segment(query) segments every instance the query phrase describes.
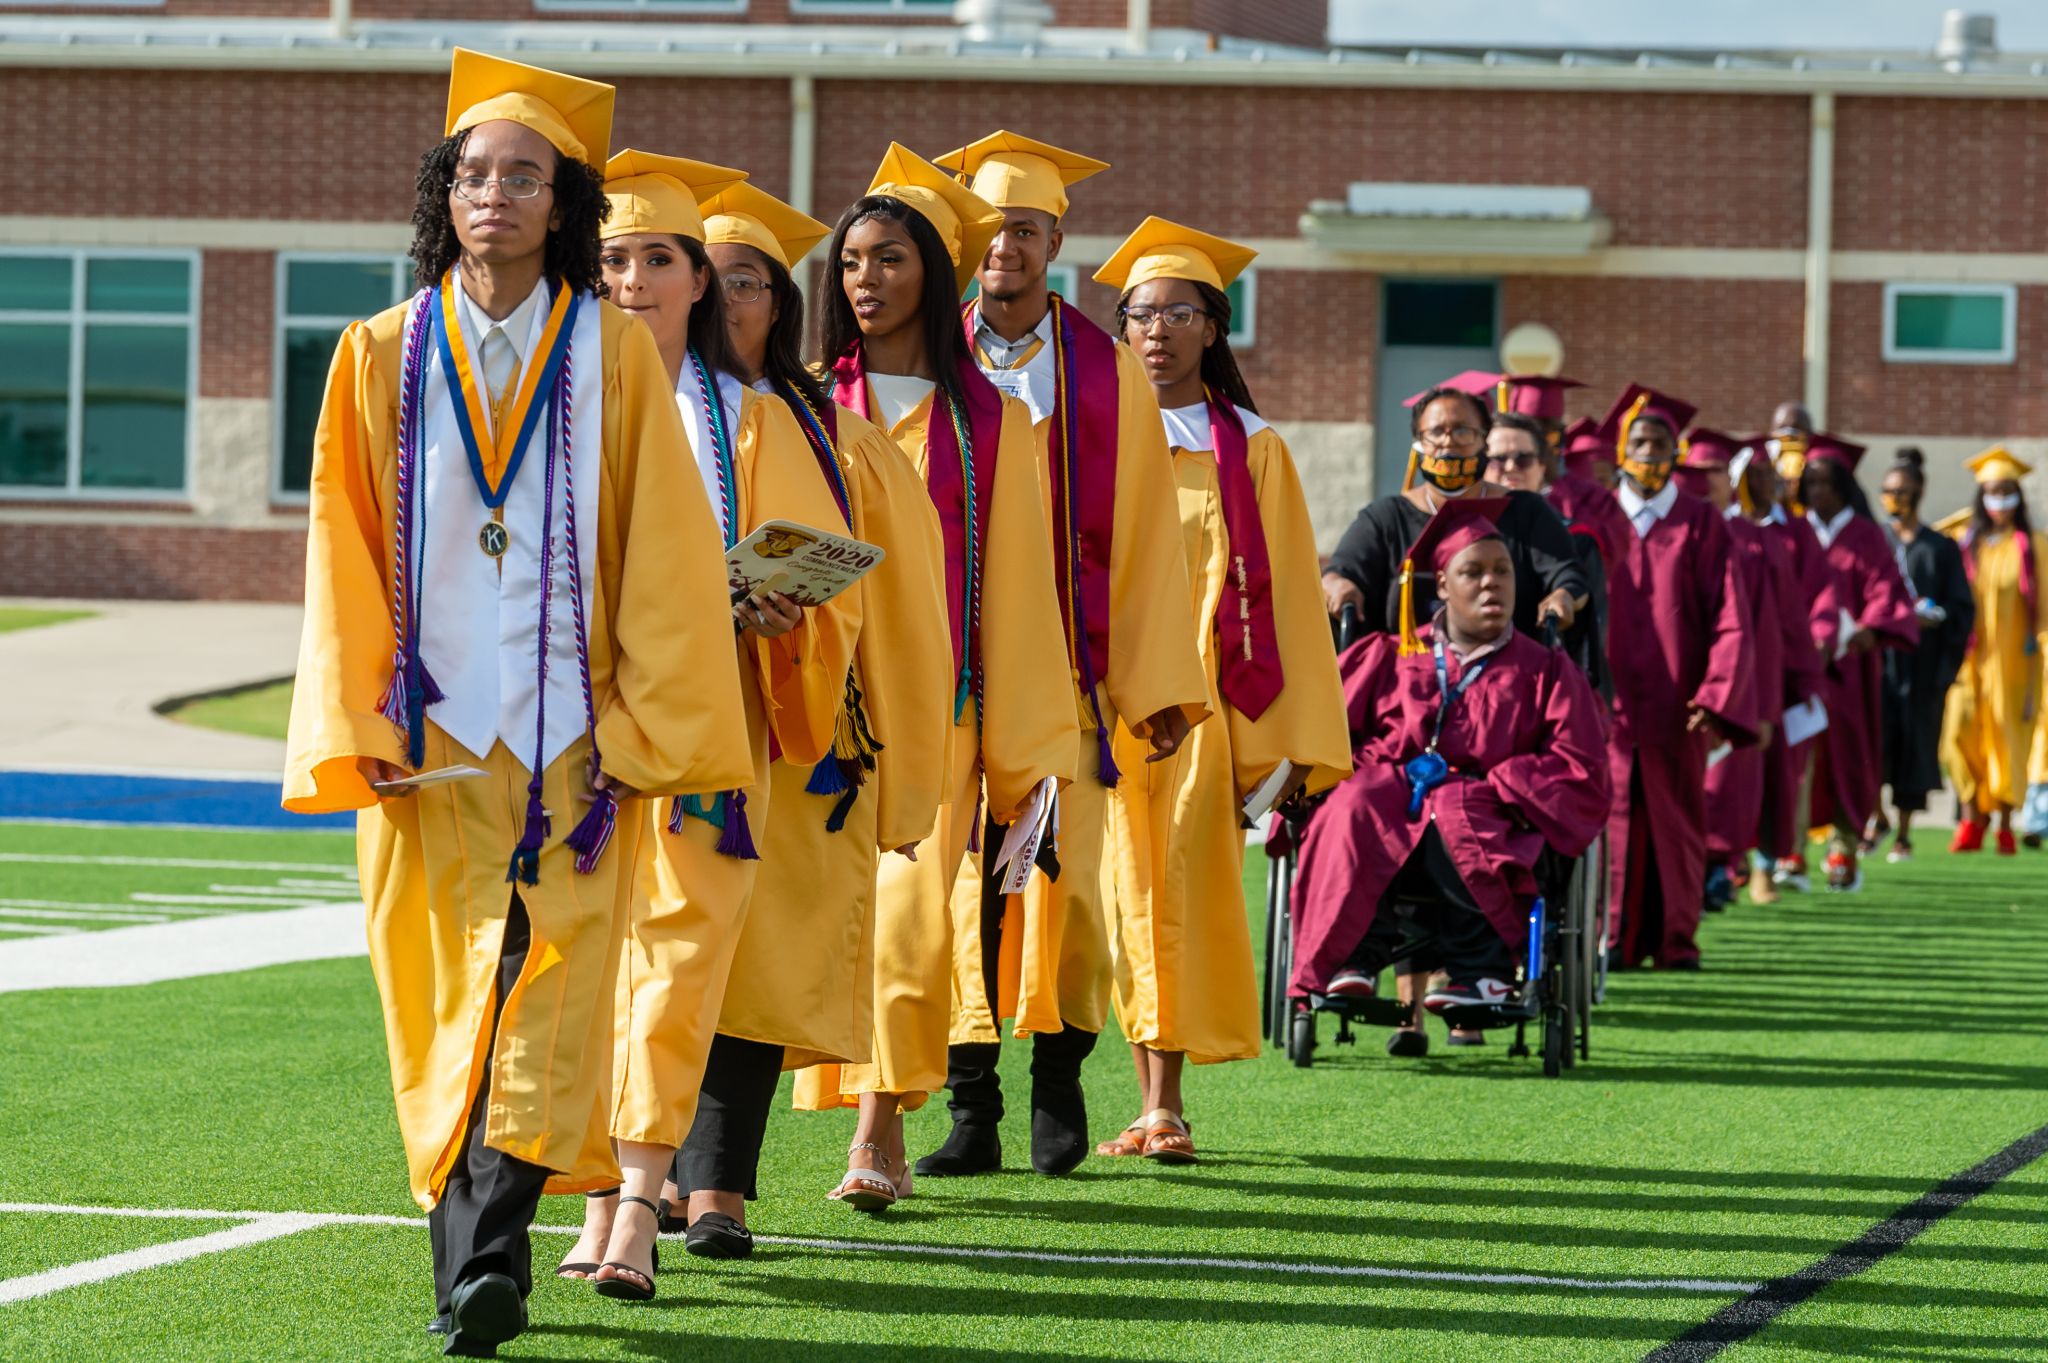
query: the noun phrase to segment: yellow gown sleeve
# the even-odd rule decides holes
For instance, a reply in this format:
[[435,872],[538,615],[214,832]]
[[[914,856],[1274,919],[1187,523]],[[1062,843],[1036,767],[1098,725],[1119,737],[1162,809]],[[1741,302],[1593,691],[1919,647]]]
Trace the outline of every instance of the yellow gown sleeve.
[[1238,793],[1246,796],[1284,760],[1311,768],[1306,788],[1312,793],[1332,787],[1351,774],[1352,758],[1345,703],[1320,585],[1320,571],[1306,499],[1285,443],[1270,427],[1254,433],[1248,441],[1248,461],[1257,493],[1270,562],[1275,627],[1284,674],[1284,688],[1256,722],[1226,704]]
[[[777,640],[748,640],[772,730],[785,759],[801,765],[811,765],[826,756],[834,737],[848,669],[861,626],[862,594],[854,589],[804,613],[803,624]],[[795,417],[782,400],[745,389],[738,451],[742,537],[769,520],[782,519],[830,532],[844,526],[836,499]]]
[[1164,709],[1178,708],[1191,725],[1208,717],[1208,684],[1197,643],[1186,614],[1161,606],[1189,599],[1190,589],[1173,466],[1152,386],[1137,355],[1126,346],[1117,345],[1119,416],[1114,518],[1110,570],[1110,643],[1107,690],[1118,715],[1143,737],[1143,722]]
[[332,363],[314,441],[305,586],[305,613],[288,733],[282,804],[290,811],[312,813],[369,807],[379,799],[355,767],[358,755],[404,764],[404,743],[395,726],[376,710],[390,677],[394,640],[388,578],[393,529],[382,509],[385,474],[395,452],[394,391],[375,359],[369,323],[356,323],[343,332]]
[[733,637],[721,535],[693,461],[668,377],[652,335],[643,322],[606,304],[603,316],[606,360],[603,503],[600,510],[596,620],[606,629],[608,646],[592,643],[593,688],[598,696],[598,739],[606,772],[647,795],[707,793],[748,785],[755,777]]
[[982,753],[990,812],[1000,822],[1011,821],[1036,784],[1051,776],[1063,787],[1073,781],[1079,741],[1078,719],[1071,685],[1047,685],[1047,662],[1067,656],[1057,597],[1034,431],[1028,407],[1005,396],[988,526],[981,631],[984,685]]
[[860,584],[864,602],[857,651],[866,712],[881,750],[876,759],[877,845],[884,851],[920,842],[932,832],[951,762],[953,675],[945,589],[942,525],[915,466],[887,436],[853,412],[838,412],[841,459],[847,470],[857,536],[884,549],[886,557]]

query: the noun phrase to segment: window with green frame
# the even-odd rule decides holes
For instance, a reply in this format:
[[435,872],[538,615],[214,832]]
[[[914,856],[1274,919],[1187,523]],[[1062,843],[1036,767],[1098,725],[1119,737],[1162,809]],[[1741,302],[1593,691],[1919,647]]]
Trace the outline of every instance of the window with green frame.
[[193,252],[109,252],[30,248],[0,252],[0,489],[32,495],[114,496],[182,493],[185,489],[196,367],[198,256]]
[[400,302],[411,292],[412,262],[400,255],[285,255],[278,261],[277,377],[278,435],[274,493],[287,498],[305,495],[309,487],[314,436],[333,354],[344,328]]

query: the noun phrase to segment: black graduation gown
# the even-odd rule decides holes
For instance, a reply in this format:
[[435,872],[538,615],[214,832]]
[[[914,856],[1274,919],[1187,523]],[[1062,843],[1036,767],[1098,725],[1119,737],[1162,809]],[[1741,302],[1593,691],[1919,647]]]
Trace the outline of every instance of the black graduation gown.
[[[1923,524],[1911,544],[1902,546],[1909,582],[1916,600],[1931,600],[1948,613],[1942,624],[1923,627],[1917,647],[1883,652],[1883,779],[1892,787],[1894,806],[1907,812],[1924,809],[1927,796],[1944,785],[1938,752],[1946,692],[1957,676],[1974,623],[1974,599],[1958,544]],[[1887,525],[1886,534],[1896,549],[1900,544]]]

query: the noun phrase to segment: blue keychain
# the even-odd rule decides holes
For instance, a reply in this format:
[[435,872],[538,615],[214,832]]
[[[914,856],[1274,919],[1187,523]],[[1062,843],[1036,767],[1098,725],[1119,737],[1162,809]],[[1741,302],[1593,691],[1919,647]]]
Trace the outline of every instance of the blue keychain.
[[1450,772],[1449,764],[1438,750],[1446,718],[1455,703],[1484,670],[1484,661],[1469,666],[1455,687],[1450,684],[1444,646],[1439,638],[1433,644],[1432,649],[1441,698],[1432,736],[1424,751],[1402,765],[1411,789],[1408,811],[1409,818],[1419,817],[1428,794],[1446,781]]
[[1411,819],[1420,816],[1427,794],[1443,783],[1449,774],[1448,762],[1432,747],[1405,763],[1403,768],[1411,787],[1408,814]]

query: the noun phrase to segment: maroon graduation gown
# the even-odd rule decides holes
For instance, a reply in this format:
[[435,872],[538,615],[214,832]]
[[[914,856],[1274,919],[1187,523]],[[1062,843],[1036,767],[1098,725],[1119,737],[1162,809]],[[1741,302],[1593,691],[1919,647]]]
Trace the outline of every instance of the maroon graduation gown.
[[1544,492],[1552,506],[1574,532],[1591,537],[1598,548],[1604,568],[1611,583],[1633,537],[1633,530],[1614,493],[1593,480],[1577,474],[1561,473]]
[[1832,573],[1836,606],[1877,637],[1878,646],[1860,655],[1835,657],[1827,666],[1825,688],[1830,724],[1817,742],[1811,815],[1815,824],[1830,823],[1852,839],[1859,835],[1878,802],[1882,778],[1882,663],[1879,648],[1912,648],[1919,634],[1912,595],[1882,530],[1868,517],[1852,516],[1825,550],[1825,560]]
[[[1822,673],[1824,654],[1832,654],[1839,622],[1834,579],[1814,530],[1803,518],[1761,522],[1767,541],[1780,547],[1790,569],[1781,600],[1790,600],[1803,613],[1806,643],[1803,650],[1794,650],[1802,691],[1795,700],[1817,695],[1827,704]],[[1771,859],[1791,856],[1800,849],[1799,792],[1816,745],[1815,739],[1790,748],[1781,729],[1773,734],[1766,756],[1757,848]]]
[[1694,959],[1706,860],[1706,735],[1687,732],[1688,708],[1696,705],[1716,717],[1737,745],[1755,742],[1752,621],[1738,553],[1723,517],[1707,503],[1680,491],[1667,515],[1631,543],[1621,573],[1631,589],[1618,606],[1611,655],[1629,663],[1615,669],[1615,718],[1609,747],[1616,808],[1610,826],[1615,914],[1612,936],[1625,966],[1653,955],[1661,966]]
[[[1399,657],[1396,637],[1378,634],[1358,642],[1340,658],[1357,770],[1316,809],[1304,834],[1293,903],[1296,939],[1294,992],[1319,992],[1363,939],[1385,891],[1434,821],[1472,896],[1510,948],[1519,949],[1526,937],[1528,904],[1538,890],[1531,869],[1546,843],[1563,855],[1578,855],[1596,838],[1611,806],[1599,702],[1584,676],[1566,656],[1518,633],[1479,660],[1484,669],[1447,716],[1439,748],[1453,772],[1427,797],[1421,817],[1409,818],[1410,787],[1401,765],[1424,750],[1435,725],[1441,694],[1431,653]],[[1464,674],[1458,659],[1447,658],[1452,685]]]

